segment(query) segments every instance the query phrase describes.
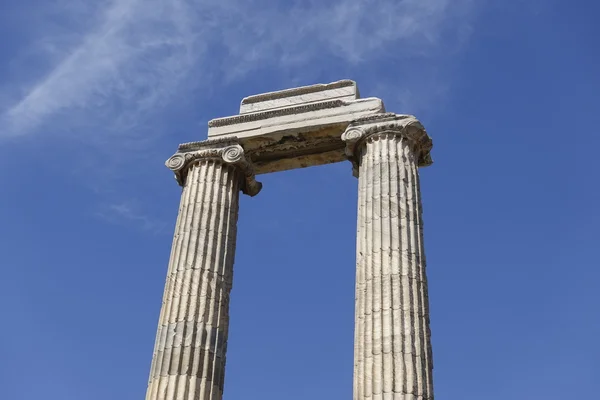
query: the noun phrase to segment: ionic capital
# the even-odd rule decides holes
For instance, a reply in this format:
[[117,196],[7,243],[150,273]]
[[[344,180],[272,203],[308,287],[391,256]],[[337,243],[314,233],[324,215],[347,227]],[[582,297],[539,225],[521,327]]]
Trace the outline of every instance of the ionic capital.
[[412,143],[417,161],[417,165],[422,167],[431,165],[433,162],[430,155],[430,151],[432,147],[432,141],[422,124],[412,115],[406,115],[391,113],[383,113],[357,119],[351,123],[341,137],[346,144],[345,153],[353,165],[353,172],[354,176],[358,176],[358,171],[361,147],[366,143],[366,139],[378,135],[387,135],[392,134],[407,139]]
[[166,161],[165,165],[174,172],[176,181],[182,186],[184,185],[188,170],[196,163],[203,160],[214,160],[234,166],[239,170],[243,177],[242,192],[248,195],[254,196],[259,193],[262,187],[262,183],[256,181],[255,176],[254,169],[250,161],[246,159],[243,147],[234,140],[230,138],[226,140],[217,139],[181,144],[177,152]]

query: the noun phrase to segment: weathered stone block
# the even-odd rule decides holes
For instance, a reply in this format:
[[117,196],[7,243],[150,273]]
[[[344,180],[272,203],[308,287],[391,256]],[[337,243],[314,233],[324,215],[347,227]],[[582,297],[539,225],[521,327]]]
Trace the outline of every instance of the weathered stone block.
[[349,80],[342,80],[328,84],[319,84],[273,92],[250,96],[243,99],[240,108],[240,114],[290,107],[295,105],[330,100],[341,100],[352,101],[360,98],[356,82]]
[[377,98],[360,99],[358,89],[354,81],[344,80],[328,84],[321,84],[290,89],[247,97],[242,102],[239,115],[210,120],[208,133],[209,139],[220,139],[235,138],[243,146],[258,174],[343,161],[348,158],[344,153],[344,144],[341,139],[341,135],[352,121],[368,116],[385,112],[382,100]]

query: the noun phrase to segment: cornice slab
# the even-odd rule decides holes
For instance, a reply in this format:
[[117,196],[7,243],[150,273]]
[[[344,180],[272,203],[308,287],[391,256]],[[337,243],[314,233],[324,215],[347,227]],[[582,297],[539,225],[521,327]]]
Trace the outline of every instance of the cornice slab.
[[332,125],[343,123],[348,124],[355,119],[374,114],[384,112],[383,101],[375,97],[350,101],[337,99],[314,102],[306,104],[298,104],[288,107],[268,110],[209,120],[208,138],[213,139],[234,136],[241,140],[258,136],[273,136],[313,131]]
[[255,95],[244,98],[241,103],[240,110],[240,114],[291,107],[297,104],[304,104],[321,101],[332,100],[344,100],[349,101],[359,99],[360,97],[356,83],[351,80],[343,80],[327,84],[318,84]]

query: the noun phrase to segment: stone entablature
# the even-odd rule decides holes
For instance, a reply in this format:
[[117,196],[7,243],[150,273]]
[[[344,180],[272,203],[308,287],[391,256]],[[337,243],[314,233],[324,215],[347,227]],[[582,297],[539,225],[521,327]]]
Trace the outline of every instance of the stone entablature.
[[357,84],[349,79],[328,84],[319,84],[246,97],[242,102],[239,115],[209,120],[208,139],[226,139],[235,137],[238,142],[245,150],[248,158],[254,165],[256,174],[260,174],[344,161],[346,157],[344,151],[345,146],[341,139],[341,135],[352,121],[384,112],[385,108],[381,99],[375,98],[360,99]]

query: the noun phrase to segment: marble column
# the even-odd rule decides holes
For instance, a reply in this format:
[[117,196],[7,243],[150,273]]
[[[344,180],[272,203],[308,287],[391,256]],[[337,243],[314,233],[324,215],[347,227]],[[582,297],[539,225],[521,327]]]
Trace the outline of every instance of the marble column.
[[354,172],[359,181],[355,315],[354,400],[374,399],[391,400],[433,400],[432,370],[433,366],[430,339],[428,300],[423,241],[423,229],[418,167],[431,164],[429,153],[432,143],[422,125],[412,116],[387,113],[360,119],[351,124],[342,137],[346,144],[346,153],[354,165]]
[[146,400],[221,400],[223,391],[229,318],[229,300],[232,283],[238,213],[239,190],[252,196],[260,192],[261,184],[255,181],[251,165],[245,159],[242,147],[230,140],[214,140],[181,145],[178,152],[167,161],[166,165],[175,172],[175,177],[183,187],[180,205],[168,269]]

